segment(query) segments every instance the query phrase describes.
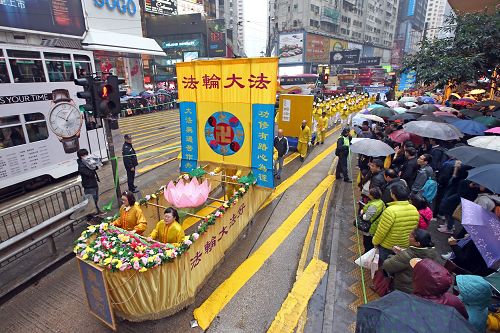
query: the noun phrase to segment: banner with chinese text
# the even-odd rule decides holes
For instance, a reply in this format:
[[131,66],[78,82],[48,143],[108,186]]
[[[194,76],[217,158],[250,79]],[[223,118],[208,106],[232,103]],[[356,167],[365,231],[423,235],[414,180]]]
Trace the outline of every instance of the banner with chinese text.
[[[273,187],[273,182],[258,174],[267,174],[272,171],[273,144],[260,145],[261,150],[253,149],[253,140],[257,138],[259,134],[258,126],[266,126],[265,132],[260,131],[267,135],[267,141],[272,139],[274,135],[274,105],[276,96],[277,80],[277,66],[278,60],[274,58],[255,58],[253,59],[227,59],[196,61],[177,64],[177,71],[181,117],[182,158],[181,167],[181,172],[189,172],[201,162],[212,162],[224,165],[251,167],[257,177],[257,181],[260,186]],[[269,119],[261,119],[260,124],[253,122],[256,116],[254,112],[265,110],[269,113]],[[197,130],[197,137],[184,134],[190,129],[192,124],[187,123],[190,118]],[[257,155],[264,157],[269,161],[265,164],[257,163]],[[188,107],[196,113],[194,118],[187,117],[186,111]],[[188,139],[193,141],[193,145],[198,145],[196,150],[189,145]],[[263,171],[263,167],[270,170]],[[267,148],[264,152],[261,148]]]

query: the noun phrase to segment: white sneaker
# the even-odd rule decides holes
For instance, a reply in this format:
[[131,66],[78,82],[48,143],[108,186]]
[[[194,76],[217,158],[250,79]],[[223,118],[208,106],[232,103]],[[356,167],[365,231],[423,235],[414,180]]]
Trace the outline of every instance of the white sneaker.
[[442,256],[441,257],[445,260],[449,260],[453,254],[453,252],[449,252],[445,254],[440,255]]

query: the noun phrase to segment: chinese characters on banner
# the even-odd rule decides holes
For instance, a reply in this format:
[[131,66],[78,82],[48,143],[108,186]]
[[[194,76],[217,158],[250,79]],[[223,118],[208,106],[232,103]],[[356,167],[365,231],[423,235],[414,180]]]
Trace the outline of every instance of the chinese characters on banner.
[[[257,179],[257,185],[269,187],[273,187],[272,166],[274,126],[274,107],[277,84],[277,70],[278,58],[246,58],[244,59],[232,59],[197,61],[176,64],[179,90],[179,98],[181,113],[181,127],[182,155],[181,172],[188,172],[197,166],[201,161],[227,165],[251,168],[256,175],[261,174]],[[196,113],[191,118],[187,113],[188,108]],[[189,130],[199,135],[187,135]],[[189,120],[193,121],[190,125]]]
[[197,120],[196,107],[196,103],[190,102],[184,102],[180,104],[180,122],[185,125],[181,131],[181,150],[182,156],[180,172],[189,172],[197,167],[198,145]]
[[116,330],[116,326],[112,306],[109,297],[103,270],[102,268],[93,265],[80,259],[77,260],[80,271],[83,284],[87,299],[90,312],[114,330]]
[[266,187],[274,188],[273,166],[274,122],[274,105],[262,104],[254,104],[252,107],[252,121],[253,125],[252,130],[252,170],[257,180],[257,184]]

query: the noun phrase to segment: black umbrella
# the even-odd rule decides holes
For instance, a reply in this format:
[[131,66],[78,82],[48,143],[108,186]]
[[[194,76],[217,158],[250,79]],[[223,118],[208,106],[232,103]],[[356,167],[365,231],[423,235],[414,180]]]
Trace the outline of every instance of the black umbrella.
[[463,114],[465,116],[472,119],[474,118],[483,116],[483,114],[481,112],[469,109],[463,109],[458,111]]
[[461,161],[465,164],[473,167],[477,167],[489,164],[499,163],[500,159],[500,151],[476,147],[466,146],[461,146],[448,150],[446,153],[448,156],[453,157]]
[[382,101],[376,101],[375,104],[383,105],[385,107],[391,108],[390,107],[386,102]]
[[446,121],[440,117],[438,117],[431,115],[426,115],[428,114],[424,115],[417,119],[420,121],[424,120],[428,121],[432,121],[440,123],[445,123]]
[[428,105],[422,105],[412,108],[411,108],[406,112],[420,115],[432,115],[435,110],[433,110],[424,107]]
[[488,164],[469,170],[467,179],[475,183],[483,186],[487,188],[493,192],[500,194],[500,177],[495,175],[500,175],[500,164]]
[[432,104],[425,104],[417,107],[417,108],[421,109],[425,112],[432,112],[439,111],[439,108]]
[[493,115],[494,117],[498,119],[500,119],[500,110],[496,111],[493,113]]
[[482,101],[474,105],[477,106],[482,107],[493,106],[498,107],[500,106],[500,102],[493,100],[484,100],[486,101]]
[[401,113],[403,114],[398,114],[390,117],[387,119],[391,121],[402,120],[402,121],[409,120],[413,120],[417,119],[417,115],[416,114],[406,113]]
[[459,333],[473,333],[477,332],[473,326],[454,308],[450,306],[438,304],[415,296],[398,291],[395,291],[379,299],[360,306],[357,312],[356,333]]

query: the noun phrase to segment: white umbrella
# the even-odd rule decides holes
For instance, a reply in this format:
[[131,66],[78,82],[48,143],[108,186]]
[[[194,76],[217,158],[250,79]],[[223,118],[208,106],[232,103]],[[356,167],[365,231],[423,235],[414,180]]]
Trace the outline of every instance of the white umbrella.
[[412,121],[403,125],[403,128],[406,132],[415,134],[424,137],[437,139],[444,140],[456,140],[463,137],[463,133],[459,129],[452,125],[447,123],[442,123],[431,121],[427,121]]
[[363,118],[371,120],[377,122],[385,123],[385,121],[380,117],[375,115],[369,114],[360,114],[359,116]]
[[379,140],[364,138],[366,139],[357,141],[350,146],[350,150],[355,153],[363,154],[364,155],[377,157],[378,156],[387,156],[395,153],[394,149],[387,144]]
[[395,108],[401,106],[400,102],[396,101],[389,101],[385,103],[388,105],[390,106],[388,107]]
[[467,141],[469,145],[476,147],[484,148],[494,150],[500,151],[500,137],[498,136],[479,136],[472,138]]
[[399,99],[401,100],[398,101],[405,102],[417,102],[417,98],[415,97],[410,96],[406,96]]
[[362,114],[358,114],[351,118],[351,120],[352,126],[361,126],[364,121],[366,121],[367,118],[362,117]]
[[414,102],[405,102],[405,104],[404,102],[405,106],[410,107],[414,107],[418,106],[418,104]]
[[397,112],[399,114],[405,113],[407,110],[406,108],[402,107],[394,107],[393,110]]

